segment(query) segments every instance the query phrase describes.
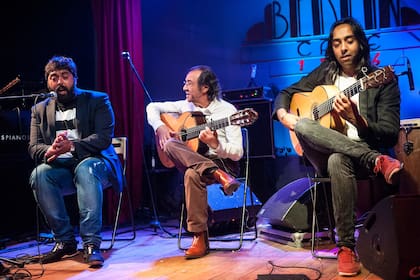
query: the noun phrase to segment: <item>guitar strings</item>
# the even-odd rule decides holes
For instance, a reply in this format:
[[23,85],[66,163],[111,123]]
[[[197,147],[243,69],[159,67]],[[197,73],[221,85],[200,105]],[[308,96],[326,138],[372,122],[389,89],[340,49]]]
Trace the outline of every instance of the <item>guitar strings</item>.
[[[318,120],[323,116],[328,113],[332,110],[332,106],[335,98],[335,96],[333,96],[326,101],[317,106],[314,107],[312,112],[314,119],[314,120]],[[342,91],[347,97],[349,97],[360,91],[359,88],[361,88],[361,80],[365,78],[362,78]]]
[[231,124],[231,118],[235,116],[240,120],[242,121],[241,123],[237,122],[236,124],[241,126],[245,124],[249,124],[253,122],[251,120],[243,119],[244,116],[248,117],[251,115],[245,111],[239,111],[230,117],[225,118],[217,120],[211,120],[211,121],[191,128],[183,129],[178,133],[181,139],[186,140],[192,139],[198,137],[199,133],[207,127],[209,127],[213,130],[214,130],[225,127]]
[[218,129],[227,126],[229,123],[228,118],[224,118],[226,119],[216,120],[217,121],[212,120],[208,123],[206,123],[190,128],[184,129],[186,130],[180,130],[182,131],[178,134],[182,137],[180,138],[188,140],[194,138],[195,138],[199,135],[200,131],[204,130],[206,126],[207,127]]

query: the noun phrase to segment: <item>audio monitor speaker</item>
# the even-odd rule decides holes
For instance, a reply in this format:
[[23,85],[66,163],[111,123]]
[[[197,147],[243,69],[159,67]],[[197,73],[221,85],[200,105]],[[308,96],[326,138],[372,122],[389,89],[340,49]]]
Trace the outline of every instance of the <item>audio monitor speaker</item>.
[[420,195],[414,195],[410,196],[389,196],[377,203],[369,214],[360,230],[356,245],[357,252],[364,267],[386,280],[403,279],[420,279],[420,225],[419,221],[420,205]]
[[247,127],[249,135],[249,158],[256,158],[269,157],[274,158],[274,150],[273,127],[273,122],[271,118],[272,104],[272,99],[260,98],[258,99],[251,99],[247,100],[231,101],[232,104],[239,110],[247,108],[253,108],[258,114],[258,120],[251,126]]
[[[314,187],[309,178],[305,177],[293,181],[279,189],[274,195],[272,195],[262,207],[257,215],[258,219],[258,224],[270,224],[272,228],[279,229],[291,232],[310,232],[312,224],[312,215],[313,209],[312,196]],[[327,215],[332,215],[332,207],[326,207],[329,205],[327,200],[330,200],[329,186],[318,184],[317,189],[317,194],[316,215],[319,227],[324,228],[329,227],[330,222]]]
[[[208,224],[210,233],[214,234],[223,233],[238,226],[241,220],[244,192],[244,184],[241,184],[237,191],[236,191],[230,196],[226,196],[223,192],[220,184],[214,184],[207,186],[209,213],[209,222]],[[247,214],[246,214],[250,222],[255,221],[257,213],[261,207],[262,204],[257,197],[254,195],[248,187],[246,200]]]

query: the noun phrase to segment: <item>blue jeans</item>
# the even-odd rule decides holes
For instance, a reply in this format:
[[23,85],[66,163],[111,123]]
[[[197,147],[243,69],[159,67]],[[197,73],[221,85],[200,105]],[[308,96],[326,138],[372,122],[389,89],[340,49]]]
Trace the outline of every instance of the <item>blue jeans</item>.
[[334,216],[338,239],[337,244],[338,247],[345,246],[349,248],[355,248],[355,228],[357,192],[357,178],[366,176],[372,173],[376,157],[381,153],[370,148],[367,143],[350,139],[347,136],[329,128],[325,128],[315,121],[307,119],[302,119],[296,124],[295,131],[296,135],[307,159],[311,162],[317,173],[323,176],[328,175],[331,180],[331,188],[332,200],[334,211]]
[[35,198],[53,233],[56,242],[67,242],[75,240],[73,227],[70,223],[70,219],[65,207],[64,196],[69,194],[76,193],[79,210],[80,220],[80,235],[84,245],[90,244],[99,247],[101,242],[102,216],[103,192],[103,188],[111,185],[108,179],[109,172],[102,158],[90,157],[79,162],[74,159],[57,159],[50,164],[43,163],[37,166],[32,172],[30,178],[30,182]]

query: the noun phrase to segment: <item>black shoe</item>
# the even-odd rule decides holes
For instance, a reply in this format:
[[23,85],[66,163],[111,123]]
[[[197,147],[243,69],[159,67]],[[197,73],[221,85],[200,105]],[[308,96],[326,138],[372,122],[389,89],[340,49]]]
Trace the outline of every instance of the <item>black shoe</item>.
[[100,267],[103,265],[104,261],[104,259],[101,254],[100,248],[91,244],[89,244],[84,246],[84,258],[85,262],[89,264],[92,267]]
[[71,241],[67,242],[56,242],[53,248],[48,254],[43,256],[41,259],[41,263],[45,264],[59,261],[63,258],[67,258],[72,257],[78,254],[77,246],[77,242],[75,241]]

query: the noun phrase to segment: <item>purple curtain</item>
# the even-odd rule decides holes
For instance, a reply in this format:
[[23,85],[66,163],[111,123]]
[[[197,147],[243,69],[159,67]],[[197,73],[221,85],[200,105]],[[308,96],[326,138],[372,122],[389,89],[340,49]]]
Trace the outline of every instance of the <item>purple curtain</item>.
[[[131,60],[142,78],[143,76],[142,35],[141,16],[141,0],[91,0],[96,36],[96,56],[97,68],[96,76],[97,88],[108,93],[112,103],[116,119],[115,136],[128,136],[128,162],[126,175],[134,208],[139,206],[142,195],[142,156],[144,128],[144,94],[141,85],[136,78],[127,60],[122,57],[121,52],[128,51],[131,55]],[[115,200],[115,195],[109,192],[104,199],[104,203],[110,203]],[[121,219],[126,221],[129,208],[124,205]],[[108,209],[106,215],[111,218],[114,213],[115,209]]]

